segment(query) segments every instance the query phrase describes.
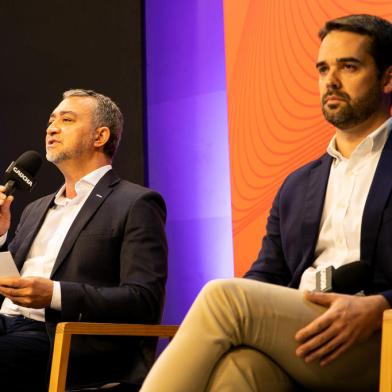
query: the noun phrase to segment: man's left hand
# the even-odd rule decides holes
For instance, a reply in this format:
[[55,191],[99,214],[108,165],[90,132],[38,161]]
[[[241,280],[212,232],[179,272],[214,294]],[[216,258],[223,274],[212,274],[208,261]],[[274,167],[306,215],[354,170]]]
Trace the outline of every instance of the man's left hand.
[[296,355],[304,358],[305,362],[320,361],[321,366],[327,365],[338,357],[354,344],[368,339],[375,331],[381,327],[382,317],[383,311],[390,307],[387,301],[382,295],[362,296],[355,296],[331,293],[311,292],[305,292],[304,296],[307,301],[329,308],[324,313],[296,333],[295,338],[300,344],[296,350]]
[[14,304],[25,307],[32,308],[43,308],[47,307],[51,304],[53,289],[53,282],[49,279],[37,277],[10,278],[6,277],[4,278],[0,278],[0,293],[11,300]]

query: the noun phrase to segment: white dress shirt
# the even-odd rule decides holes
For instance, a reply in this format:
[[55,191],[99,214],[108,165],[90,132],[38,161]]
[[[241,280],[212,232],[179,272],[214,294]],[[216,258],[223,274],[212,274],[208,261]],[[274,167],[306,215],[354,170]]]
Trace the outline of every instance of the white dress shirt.
[[[21,271],[21,276],[36,276],[49,278],[58,254],[66,236],[73,222],[93,189],[100,179],[111,169],[111,165],[106,165],[88,174],[78,181],[75,185],[76,196],[71,199],[65,197],[65,184],[55,196],[54,205],[48,212],[43,223],[32,244]],[[11,315],[22,315],[29,318],[40,321],[45,321],[45,313],[44,309],[36,309],[19,306],[12,303],[7,297],[3,302],[0,313]],[[61,291],[60,282],[54,282],[52,299],[50,307],[57,310],[61,310]]]
[[336,148],[336,136],[333,137],[327,149],[328,154],[334,158],[331,167],[320,225],[320,231],[315,250],[315,259],[311,267],[305,270],[302,276],[299,288],[301,290],[314,290],[316,286],[316,272],[331,265],[336,268],[340,266],[360,259],[360,247],[362,216],[369,191],[383,148],[390,133],[392,125],[392,117],[366,137],[355,149],[349,158],[344,158]]

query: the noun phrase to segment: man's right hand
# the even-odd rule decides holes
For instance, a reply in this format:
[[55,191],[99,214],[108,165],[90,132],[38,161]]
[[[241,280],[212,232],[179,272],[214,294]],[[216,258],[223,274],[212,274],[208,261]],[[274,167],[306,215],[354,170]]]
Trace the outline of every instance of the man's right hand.
[[0,186],[0,236],[5,234],[9,229],[11,221],[11,219],[10,206],[13,200],[13,196],[8,196],[8,197],[3,193],[5,189],[5,187],[4,186]]

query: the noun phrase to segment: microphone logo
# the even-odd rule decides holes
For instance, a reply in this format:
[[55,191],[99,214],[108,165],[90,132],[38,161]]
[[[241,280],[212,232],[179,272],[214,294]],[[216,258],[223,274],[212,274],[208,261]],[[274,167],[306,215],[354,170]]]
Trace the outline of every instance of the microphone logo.
[[16,173],[29,187],[33,187],[33,183],[31,179],[28,176],[15,166],[12,169],[14,173]]
[[7,195],[11,195],[17,189],[26,191],[30,191],[34,187],[36,183],[35,178],[34,178],[40,167],[42,163],[42,158],[37,152],[33,151],[26,151],[15,161],[10,164],[5,173],[5,188],[4,193]]

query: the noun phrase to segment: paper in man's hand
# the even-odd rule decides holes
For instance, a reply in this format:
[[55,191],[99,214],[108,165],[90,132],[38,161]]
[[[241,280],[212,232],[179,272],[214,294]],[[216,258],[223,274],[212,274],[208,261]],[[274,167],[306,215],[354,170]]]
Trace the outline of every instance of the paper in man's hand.
[[20,274],[16,266],[12,256],[10,252],[8,251],[6,252],[0,252],[0,277],[18,277],[21,275]]

